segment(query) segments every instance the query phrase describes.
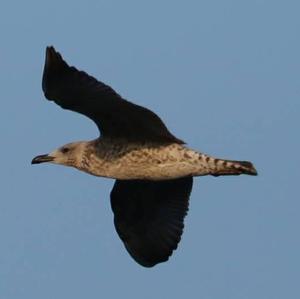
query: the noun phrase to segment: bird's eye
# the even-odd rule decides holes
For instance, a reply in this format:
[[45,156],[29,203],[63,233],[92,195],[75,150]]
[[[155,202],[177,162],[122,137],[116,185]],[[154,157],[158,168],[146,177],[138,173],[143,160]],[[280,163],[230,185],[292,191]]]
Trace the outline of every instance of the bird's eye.
[[61,149],[61,152],[65,154],[65,153],[69,152],[70,149],[66,147],[65,147]]

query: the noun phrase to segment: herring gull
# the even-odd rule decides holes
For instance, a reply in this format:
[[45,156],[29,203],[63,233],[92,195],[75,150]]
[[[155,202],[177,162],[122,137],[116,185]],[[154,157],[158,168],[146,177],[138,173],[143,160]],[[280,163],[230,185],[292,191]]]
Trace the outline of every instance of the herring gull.
[[46,48],[46,57],[42,82],[42,87],[46,98],[54,102],[63,108],[83,114],[93,120],[101,133],[100,137],[94,140],[69,143],[57,149],[46,155],[39,155],[32,160],[32,164],[48,162],[74,167],[80,170],[96,176],[112,178],[116,180],[110,195],[115,227],[128,252],[136,262],[145,267],[151,267],[157,264],[168,260],[180,241],[184,226],[184,218],[188,210],[188,203],[192,187],[194,176],[213,175],[213,176],[246,174],[251,175],[258,175],[251,162],[219,159],[210,156],[193,150],[187,147],[184,142],[173,135],[158,116],[148,109],[132,103],[124,99],[109,86],[97,80],[86,73],[68,65],[59,53],[52,46]]

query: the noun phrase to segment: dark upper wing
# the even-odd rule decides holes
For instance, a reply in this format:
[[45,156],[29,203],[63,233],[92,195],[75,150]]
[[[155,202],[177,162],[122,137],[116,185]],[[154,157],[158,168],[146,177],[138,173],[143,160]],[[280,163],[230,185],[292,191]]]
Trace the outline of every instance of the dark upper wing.
[[184,143],[170,133],[162,121],[156,114],[149,110],[125,100],[111,88],[103,83],[98,81],[93,77],[82,71],[78,71],[75,67],[71,67],[63,60],[61,55],[52,47],[47,47],[46,52],[46,58],[43,75],[42,88],[47,99],[52,100],[63,108],[78,112],[85,115],[93,120],[97,125],[103,136],[117,138],[123,138],[134,141],[146,141],[167,142]]
[[116,229],[127,250],[136,262],[146,267],[151,267],[161,262],[167,261],[169,257],[176,248],[181,238],[184,226],[184,218],[188,210],[188,203],[193,181],[192,177],[188,177],[178,179],[163,181],[141,181],[137,180],[123,181],[117,180],[111,192],[111,203],[114,214],[114,221]]

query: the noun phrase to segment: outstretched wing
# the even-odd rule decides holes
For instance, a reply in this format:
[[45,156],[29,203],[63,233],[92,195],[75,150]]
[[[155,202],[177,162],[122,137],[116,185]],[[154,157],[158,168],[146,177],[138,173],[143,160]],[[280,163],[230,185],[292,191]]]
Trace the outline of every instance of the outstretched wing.
[[116,229],[127,250],[136,262],[146,267],[151,267],[161,262],[167,261],[169,257],[176,248],[180,241],[184,226],[184,218],[188,210],[188,201],[192,189],[193,177],[187,177],[172,180],[160,181],[153,181],[131,180],[125,181],[117,179],[111,193],[111,203],[114,214],[114,221]]
[[125,100],[110,87],[99,81],[82,71],[78,71],[75,67],[71,67],[65,62],[60,54],[52,47],[47,47],[46,52],[46,58],[43,75],[42,87],[46,98],[53,101],[65,109],[71,110],[85,115],[90,118],[97,124],[102,136],[113,138],[123,138],[133,141],[152,141],[166,143],[170,142],[179,143],[184,143],[170,133],[162,121],[156,114],[149,110]]

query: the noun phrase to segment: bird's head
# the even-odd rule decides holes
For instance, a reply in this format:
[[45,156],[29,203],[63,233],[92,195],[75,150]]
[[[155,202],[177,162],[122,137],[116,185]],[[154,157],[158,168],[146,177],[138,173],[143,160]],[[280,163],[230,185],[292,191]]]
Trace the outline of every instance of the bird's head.
[[74,143],[69,143],[56,149],[50,153],[36,156],[32,161],[31,164],[37,164],[47,162],[64,165],[67,166],[79,167],[83,158],[87,144],[87,142],[72,142]]

